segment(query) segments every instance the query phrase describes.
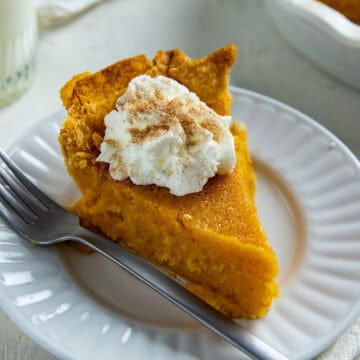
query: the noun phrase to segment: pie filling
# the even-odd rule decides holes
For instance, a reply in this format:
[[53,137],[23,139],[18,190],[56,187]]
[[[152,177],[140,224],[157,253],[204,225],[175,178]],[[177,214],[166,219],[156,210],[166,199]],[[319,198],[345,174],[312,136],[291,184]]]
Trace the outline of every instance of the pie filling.
[[[75,76],[61,89],[61,96],[68,113],[60,132],[59,139],[69,174],[73,177],[83,196],[71,209],[78,215],[83,226],[102,233],[111,240],[137,254],[162,266],[186,279],[188,289],[227,316],[254,318],[264,316],[278,292],[276,278],[278,271],[276,257],[267,239],[259,220],[254,199],[255,191],[255,177],[247,146],[246,129],[235,122],[228,128],[228,123],[220,120],[230,117],[231,98],[228,89],[229,73],[236,56],[236,49],[232,44],[202,58],[193,60],[180,50],[159,51],[152,62],[143,55],[123,60],[94,74],[84,73]],[[106,116],[119,107],[118,99],[126,93],[130,82],[143,74],[151,78],[165,77],[174,80],[196,95],[209,109],[220,117],[219,124],[230,134],[236,161],[226,163],[232,169],[226,173],[209,176],[200,190],[182,195],[173,195],[168,187],[151,184],[139,185],[132,181],[131,172],[117,180],[109,170],[110,157],[104,162],[102,158],[104,143],[110,136],[106,132]],[[200,131],[205,141],[217,141],[216,132],[204,127],[210,134]],[[194,124],[202,128],[201,121]],[[82,247],[74,244],[82,251],[87,251]],[[220,155],[215,162],[220,164]],[[160,135],[167,132],[160,129]],[[185,151],[181,156],[189,156]],[[169,169],[165,163],[165,172]]]

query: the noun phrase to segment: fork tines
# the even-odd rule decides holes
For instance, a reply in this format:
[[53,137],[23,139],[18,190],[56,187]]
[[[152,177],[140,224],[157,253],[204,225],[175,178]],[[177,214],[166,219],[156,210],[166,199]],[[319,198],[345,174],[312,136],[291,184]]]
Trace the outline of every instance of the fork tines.
[[44,194],[24,175],[20,169],[1,148],[0,151],[0,157],[2,161],[0,165],[0,217],[12,227],[16,227],[17,231],[23,233],[21,223],[31,224],[37,219],[41,212],[49,210],[51,202],[51,200]]

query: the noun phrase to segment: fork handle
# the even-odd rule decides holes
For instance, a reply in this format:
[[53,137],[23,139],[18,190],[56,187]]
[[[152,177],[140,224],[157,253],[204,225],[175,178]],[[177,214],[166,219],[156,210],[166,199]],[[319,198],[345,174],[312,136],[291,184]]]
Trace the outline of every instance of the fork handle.
[[183,310],[225,340],[245,353],[253,359],[270,360],[283,360],[287,359],[284,355],[278,352],[233,321],[227,318],[203,301],[194,295],[181,285],[138,257],[134,255],[102,236],[98,235],[83,228],[79,228],[79,231],[69,239],[78,242],[87,246],[103,255],[119,266],[127,271]]

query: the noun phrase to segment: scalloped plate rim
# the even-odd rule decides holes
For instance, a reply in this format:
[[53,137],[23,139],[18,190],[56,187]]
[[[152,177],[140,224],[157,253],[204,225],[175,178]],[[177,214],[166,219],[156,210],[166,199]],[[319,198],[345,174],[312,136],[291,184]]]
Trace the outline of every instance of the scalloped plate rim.
[[[260,94],[256,92],[234,86],[230,86],[231,92],[247,96],[251,98],[255,98],[261,102],[269,103],[295,115],[332,141],[334,141],[341,152],[345,154],[347,160],[351,161],[354,166],[360,170],[360,162],[347,146],[341,140],[322,125],[300,111],[295,109],[290,106],[268,96]],[[60,342],[46,336],[40,331],[34,331],[34,328],[21,312],[13,311],[10,299],[6,293],[2,293],[0,297],[0,306],[4,311],[24,333],[34,340],[39,345],[50,353],[63,359],[75,359],[67,350],[62,347]],[[331,336],[327,335],[323,341],[313,346],[310,351],[301,353],[301,358],[306,358],[315,356],[332,344],[337,337],[343,333],[360,313],[360,298],[358,302],[349,313],[348,317],[342,322],[341,326],[337,326],[335,330],[331,333]],[[54,117],[66,114],[64,108],[59,108],[31,126],[13,142],[8,151],[10,155],[19,147],[26,137],[28,133],[32,132],[43,123]]]

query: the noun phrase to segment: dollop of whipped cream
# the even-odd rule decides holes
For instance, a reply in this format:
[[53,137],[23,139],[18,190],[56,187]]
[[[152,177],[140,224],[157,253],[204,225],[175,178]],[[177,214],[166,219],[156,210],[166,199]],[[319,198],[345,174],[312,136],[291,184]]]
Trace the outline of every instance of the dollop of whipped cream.
[[141,185],[153,184],[170,189],[170,193],[179,196],[201,191],[208,179],[218,174],[226,174],[232,172],[236,162],[234,143],[233,137],[229,129],[231,121],[231,116],[220,116],[211,109],[193,93],[176,81],[163,76],[151,77],[147,75],[142,75],[135,78],[129,83],[126,93],[117,99],[116,110],[111,111],[105,118],[106,131],[97,161],[109,163],[109,171],[112,178],[116,180],[123,180],[129,177],[134,184]]

